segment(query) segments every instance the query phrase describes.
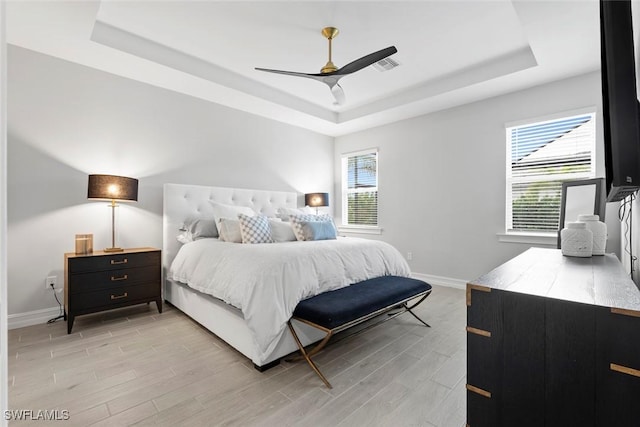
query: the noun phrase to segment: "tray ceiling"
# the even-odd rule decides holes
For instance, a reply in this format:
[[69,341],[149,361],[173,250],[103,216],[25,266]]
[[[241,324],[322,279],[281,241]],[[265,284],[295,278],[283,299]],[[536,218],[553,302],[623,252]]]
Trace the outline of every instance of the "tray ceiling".
[[[130,78],[334,136],[344,134],[599,69],[599,35],[597,1],[373,1],[253,1],[147,1],[11,2],[7,4],[7,38],[9,43]],[[324,26],[338,26],[340,33],[333,43],[333,62],[339,67],[362,56],[394,44],[399,51],[391,57],[401,65],[384,73],[371,66],[340,80],[347,99],[343,105],[335,105],[326,85],[309,79],[258,72],[254,67],[317,73],[327,60],[327,40],[319,33]]]

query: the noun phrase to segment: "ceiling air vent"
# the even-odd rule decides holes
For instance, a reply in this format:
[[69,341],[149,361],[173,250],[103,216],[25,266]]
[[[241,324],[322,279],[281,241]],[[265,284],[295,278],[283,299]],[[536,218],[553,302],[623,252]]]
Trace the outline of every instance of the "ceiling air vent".
[[378,71],[383,72],[388,71],[400,65],[400,63],[393,59],[389,57],[387,57],[373,64],[373,65]]

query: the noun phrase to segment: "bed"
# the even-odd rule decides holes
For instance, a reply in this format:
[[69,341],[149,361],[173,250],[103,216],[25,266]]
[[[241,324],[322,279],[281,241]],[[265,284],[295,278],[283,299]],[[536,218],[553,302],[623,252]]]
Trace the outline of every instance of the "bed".
[[[379,241],[351,238],[339,238],[333,241],[311,242],[291,242],[255,245],[221,242],[216,239],[203,239],[183,245],[176,238],[186,220],[196,217],[212,217],[214,209],[211,202],[249,207],[259,214],[274,218],[279,208],[297,208],[298,194],[291,192],[268,191],[176,184],[165,184],[163,218],[163,255],[164,299],[215,334],[252,361],[256,369],[263,370],[278,363],[279,359],[297,350],[297,346],[286,325],[298,301],[328,290],[336,289],[375,276],[387,274],[409,276],[409,268],[400,254],[388,244]],[[285,279],[264,275],[259,278],[265,282],[255,283],[258,269],[256,259],[270,271],[277,270],[278,259],[290,259],[294,256],[299,256],[297,275],[287,275]],[[296,322],[295,327],[302,344],[307,345],[320,340],[325,336],[322,332],[301,322]],[[250,287],[251,291],[246,291],[237,284],[225,285],[231,278]],[[327,264],[339,264],[345,268],[336,269],[339,273],[328,272]],[[313,281],[299,271],[313,271]],[[295,295],[291,295],[291,288],[292,276],[295,280]],[[261,329],[266,323],[272,328],[265,332]],[[199,257],[210,261],[194,264]],[[257,270],[253,276],[246,271]],[[190,277],[192,270],[200,272]],[[208,277],[207,286],[201,284]],[[254,260],[246,263],[245,258]]]

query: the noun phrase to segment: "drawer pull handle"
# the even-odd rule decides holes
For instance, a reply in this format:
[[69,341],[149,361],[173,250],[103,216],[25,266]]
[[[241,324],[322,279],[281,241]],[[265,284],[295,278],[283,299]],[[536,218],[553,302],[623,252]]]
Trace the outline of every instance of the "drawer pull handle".
[[492,288],[485,286],[468,283],[466,289],[466,304],[467,306],[471,306],[472,293],[471,291],[473,290],[490,293]]
[[610,309],[611,313],[616,314],[624,315],[634,317],[640,317],[640,312],[632,310],[617,308],[612,308]]
[[114,260],[113,259],[110,261],[111,265],[127,264],[129,259],[125,258],[124,259],[120,261]]
[[613,372],[614,371],[637,377],[640,377],[640,370],[635,369],[628,367],[612,363],[610,363],[610,368]]
[[482,389],[469,384],[466,384],[466,389],[470,391],[485,397],[490,398],[491,398],[491,392]]
[[117,281],[126,280],[128,279],[128,275],[126,274],[120,277],[117,277],[111,276],[111,281]]
[[125,298],[129,295],[128,294],[126,291],[124,294],[118,296],[112,295],[111,296],[111,300],[122,299],[120,298]]
[[486,337],[491,337],[491,332],[489,331],[484,330],[468,326],[467,325],[466,330],[467,332]]

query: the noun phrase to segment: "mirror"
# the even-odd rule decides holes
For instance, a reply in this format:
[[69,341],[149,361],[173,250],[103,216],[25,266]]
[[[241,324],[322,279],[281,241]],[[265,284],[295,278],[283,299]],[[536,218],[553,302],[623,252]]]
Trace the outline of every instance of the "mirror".
[[560,232],[564,227],[566,222],[572,222],[577,220],[577,216],[581,214],[595,214],[599,215],[601,221],[605,221],[605,209],[606,205],[604,191],[604,178],[595,178],[593,179],[564,182],[562,185],[560,216],[557,241],[557,248],[561,249],[561,239]]

